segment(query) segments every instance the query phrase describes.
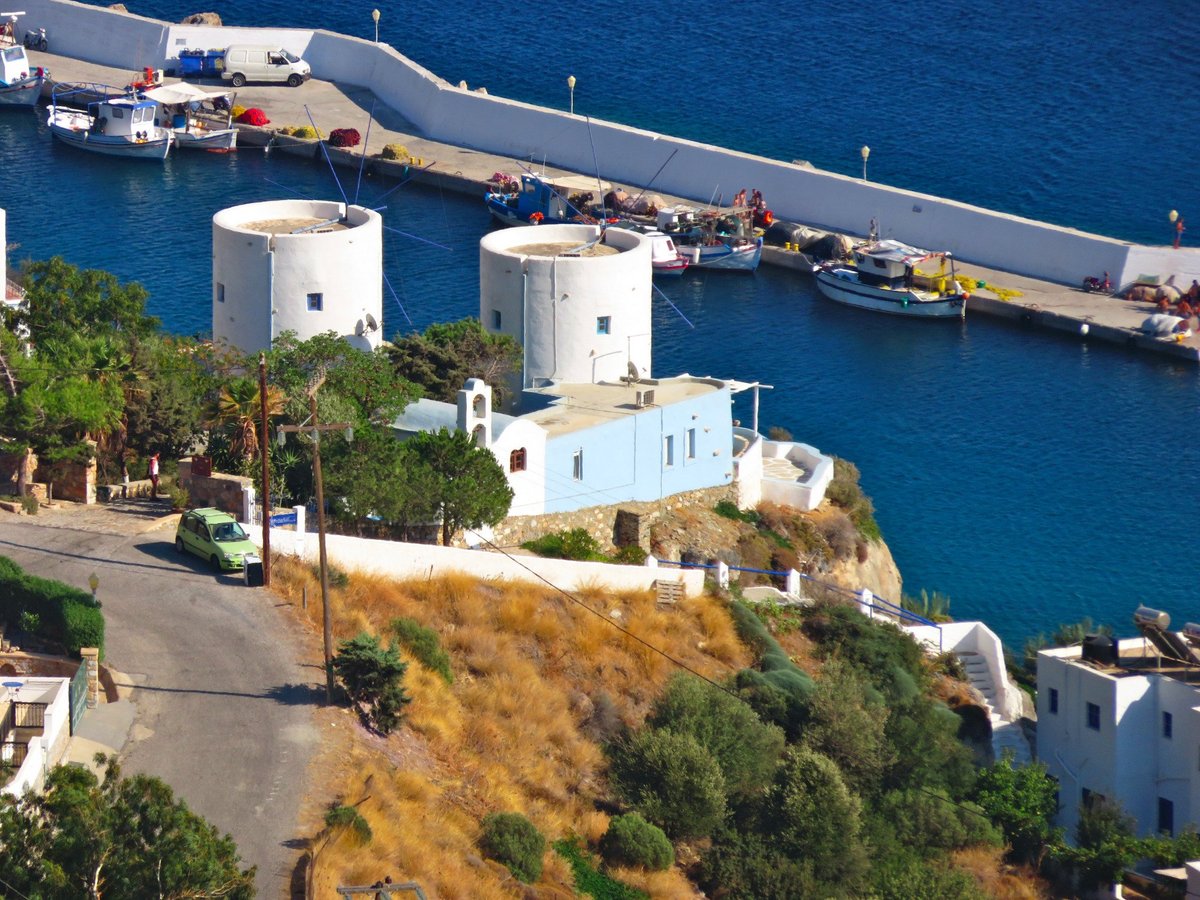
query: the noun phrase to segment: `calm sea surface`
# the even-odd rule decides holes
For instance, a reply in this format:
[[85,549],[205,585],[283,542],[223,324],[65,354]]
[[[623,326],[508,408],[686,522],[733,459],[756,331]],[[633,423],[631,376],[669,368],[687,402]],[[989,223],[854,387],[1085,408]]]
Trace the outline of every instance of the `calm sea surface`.
[[[882,34],[870,7],[745,4],[708,16],[703,9],[609,2],[530,13],[527,5],[497,3],[482,14],[475,5],[450,0],[381,8],[381,37],[445,78],[531,102],[566,107],[566,74],[576,74],[576,111],[848,173],[860,171],[859,146],[870,144],[872,179],[1132,240],[1168,241],[1168,209],[1194,216],[1200,242],[1200,139],[1200,56],[1192,47],[1200,16],[1194,3],[1154,0],[1144,5],[1066,0],[1045,8],[919,0],[904,7],[905,24]],[[1088,614],[1126,633],[1133,607],[1144,602],[1167,609],[1177,621],[1200,620],[1196,553],[1200,523],[1200,370],[973,316],[964,323],[905,322],[838,307],[818,297],[809,278],[764,267],[754,277],[696,273],[662,286],[695,328],[660,301],[655,313],[655,371],[756,379],[775,387],[763,395],[761,426],[783,425],[801,440],[857,462],[910,594],[925,589],[949,594],[957,618],[983,617],[1010,643]],[[159,166],[99,158],[53,144],[38,114],[0,115],[0,205],[7,209],[11,262],[58,255],[147,285],[152,310],[176,333],[206,332],[210,328],[211,215],[227,205],[289,196],[332,197],[337,193],[324,167],[247,150],[227,157],[182,154]],[[398,297],[384,300],[387,333],[478,313],[478,238],[490,227],[480,201],[408,186],[387,198],[386,224],[450,247],[448,251],[387,231],[384,266]],[[219,7],[226,24],[313,26],[371,37],[370,7],[240,0]],[[135,12],[177,20],[199,7],[175,1],[131,5]],[[389,185],[367,182],[362,199],[378,197]]]

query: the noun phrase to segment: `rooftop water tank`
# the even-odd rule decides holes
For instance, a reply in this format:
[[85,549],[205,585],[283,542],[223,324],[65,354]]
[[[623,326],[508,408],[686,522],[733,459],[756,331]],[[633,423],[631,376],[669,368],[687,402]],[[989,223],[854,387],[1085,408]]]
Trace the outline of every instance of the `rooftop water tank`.
[[1134,623],[1140,627],[1152,627],[1165,632],[1170,624],[1170,616],[1165,612],[1144,606],[1139,606],[1133,615]]
[[1088,634],[1083,638],[1081,658],[1086,661],[1090,661],[1100,665],[1112,666],[1117,664],[1117,655],[1115,643],[1111,637],[1101,634]]
[[1189,622],[1183,627],[1183,636],[1191,644],[1200,646],[1200,624]]

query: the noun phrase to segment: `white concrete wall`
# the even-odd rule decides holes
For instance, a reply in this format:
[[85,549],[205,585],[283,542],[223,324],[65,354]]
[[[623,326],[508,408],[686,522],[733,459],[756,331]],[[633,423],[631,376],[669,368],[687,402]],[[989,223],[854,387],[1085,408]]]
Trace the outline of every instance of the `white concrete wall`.
[[734,459],[734,467],[738,508],[743,510],[754,509],[762,501],[763,449],[764,439],[758,433],[748,429],[736,427],[733,430],[734,434],[744,437],[751,442],[743,453]]
[[[420,578],[459,572],[484,580],[512,580],[551,585],[568,592],[596,585],[614,591],[651,589],[656,580],[682,581],[687,595],[693,597],[703,593],[704,570],[667,570],[589,562],[580,562],[525,556],[513,559],[498,553],[438,546],[358,538],[344,535],[326,535],[327,554],[330,561],[345,570],[356,570],[394,578]],[[310,561],[318,560],[318,536],[279,529],[271,529],[272,552],[296,554]],[[261,546],[261,528],[246,528],[253,540]]]
[[[295,331],[301,340],[332,330],[363,351],[371,351],[382,344],[382,218],[372,210],[351,206],[345,216],[351,227],[322,233],[276,234],[245,227],[248,223],[281,218],[335,219],[342,215],[343,204],[329,201],[284,200],[240,205],[220,211],[213,216],[213,339],[250,352],[267,348],[282,331]],[[322,293],[322,310],[308,310],[308,293]],[[377,325],[373,331],[365,328],[369,314]]]
[[833,478],[834,472],[833,459],[823,454],[810,445],[794,442],[764,441],[762,448],[762,459],[785,458],[804,468],[809,474],[804,480],[784,481],[764,474],[761,489],[761,500],[792,506],[807,511],[815,510],[823,500],[827,489]]
[[972,652],[978,654],[986,663],[996,693],[997,705],[996,712],[1007,721],[1015,721],[1021,717],[1023,705],[1020,689],[1009,679],[1004,661],[1003,647],[999,637],[982,622],[953,622],[934,626],[904,626],[904,630],[910,634],[919,642],[933,649],[948,652]]
[[45,773],[59,761],[69,739],[69,678],[21,678],[12,679],[23,682],[23,687],[14,696],[22,702],[46,703],[42,737],[30,740],[26,759],[2,792],[19,798],[27,789],[39,790],[43,784]]
[[[651,284],[650,241],[642,235],[619,229],[608,229],[605,242],[622,250],[617,254],[579,257],[532,255],[528,248],[543,243],[585,244],[599,236],[599,228],[589,225],[542,225],[507,228],[489,233],[480,241],[480,319],[489,331],[497,332],[493,313],[498,310],[501,316],[499,332],[513,336],[524,348],[524,387],[542,385],[551,380],[569,383],[615,382],[626,374],[631,361],[645,378],[651,375]],[[610,333],[598,334],[597,319],[609,317]]]
[[[509,512],[511,516],[541,514],[545,509],[546,479],[546,431],[532,422],[519,420],[509,424],[493,441],[492,451],[505,474],[514,494]],[[526,451],[526,469],[522,472],[510,472],[511,451],[522,448]]]
[[751,185],[761,189],[777,216],[862,235],[875,217],[884,235],[933,249],[952,251],[957,257],[992,267],[1067,284],[1078,284],[1084,275],[1108,271],[1120,285],[1143,273],[1173,275],[1185,285],[1200,277],[1200,248],[1144,247],[853,178],[653,133],[454,87],[383,45],[322,31],[235,28],[211,29],[186,28],[66,0],[29,0],[22,27],[46,26],[54,52],[132,70],[145,65],[161,65],[179,52],[178,40],[221,48],[233,42],[277,43],[303,55],[313,66],[314,77],[368,87],[432,139],[523,159],[531,156],[565,168],[592,174],[597,158],[605,179],[646,185],[674,151],[679,151],[654,182],[657,190],[705,201],[718,188],[728,198],[738,186]]

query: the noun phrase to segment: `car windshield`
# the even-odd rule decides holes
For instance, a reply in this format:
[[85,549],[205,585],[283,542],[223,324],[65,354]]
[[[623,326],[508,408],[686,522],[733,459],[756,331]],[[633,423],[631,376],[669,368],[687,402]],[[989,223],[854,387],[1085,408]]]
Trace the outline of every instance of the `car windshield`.
[[300,58],[286,50],[282,50],[282,55],[288,62],[292,63],[296,63],[300,62]]
[[211,526],[211,530],[214,540],[221,542],[225,542],[238,541],[246,539],[246,533],[236,521],[216,524]]

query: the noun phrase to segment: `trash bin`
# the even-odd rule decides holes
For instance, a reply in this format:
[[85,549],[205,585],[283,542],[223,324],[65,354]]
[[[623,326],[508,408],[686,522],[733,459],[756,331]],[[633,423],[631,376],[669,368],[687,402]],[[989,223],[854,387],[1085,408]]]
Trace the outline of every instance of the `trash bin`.
[[253,556],[245,557],[243,572],[246,586],[262,586],[264,582],[263,569],[263,565],[260,558]]

